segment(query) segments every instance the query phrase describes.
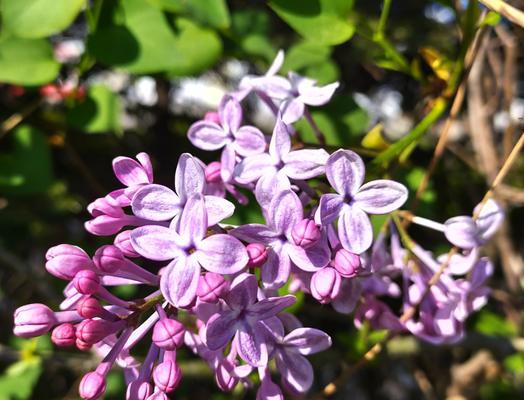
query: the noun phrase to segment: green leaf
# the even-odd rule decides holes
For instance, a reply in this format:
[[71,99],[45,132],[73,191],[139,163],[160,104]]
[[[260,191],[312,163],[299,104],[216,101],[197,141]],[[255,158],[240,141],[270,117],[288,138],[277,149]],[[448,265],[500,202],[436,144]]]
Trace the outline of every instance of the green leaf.
[[109,88],[102,84],[97,84],[89,87],[86,98],[78,102],[73,108],[68,111],[67,118],[68,122],[74,127],[82,131],[90,133],[121,132],[121,118],[122,108],[121,101],[118,95],[112,92]]
[[[357,144],[358,138],[364,134],[367,128],[369,118],[366,112],[357,105],[351,96],[343,95],[336,96],[329,104],[319,109],[311,108],[313,118],[326,138],[326,143],[331,146],[345,147]],[[316,142],[315,136],[310,125],[303,119],[297,125],[298,130],[302,138],[307,142],[312,143]]]
[[176,75],[188,75],[195,74],[211,67],[219,58],[222,50],[222,46],[219,36],[212,30],[204,28],[189,20],[176,17],[173,28],[161,10],[152,5],[145,0],[127,0],[121,4],[122,9],[116,10],[113,20],[102,24],[88,40],[88,48],[92,55],[102,63],[133,73],[149,73],[169,71]]
[[272,9],[286,22],[295,30],[304,37],[325,45],[335,45],[340,44],[350,39],[355,31],[355,25],[351,19],[351,15],[353,8],[353,0],[272,0],[269,4]]
[[269,62],[273,60],[277,52],[277,51],[267,36],[263,35],[255,34],[251,34],[242,38],[239,44],[242,50],[249,55],[262,57],[264,59]]
[[200,0],[196,1],[192,0],[148,0],[148,2],[164,10],[182,14],[204,25],[219,29],[225,29],[229,27],[231,22],[228,8],[225,0]]
[[328,46],[324,46],[311,42],[302,42],[293,46],[287,51],[285,61],[282,68],[283,72],[294,71],[298,71],[310,66],[325,63],[330,57],[332,52],[332,48]]
[[483,334],[490,336],[503,336],[512,337],[518,335],[518,329],[513,323],[508,320],[506,320],[501,316],[487,310],[483,310],[478,313],[475,319],[474,328],[477,331]]
[[0,82],[30,86],[43,84],[53,80],[59,72],[60,66],[54,59],[52,49],[48,41],[41,39],[24,39],[11,36],[0,39]]
[[185,7],[184,5],[184,1],[182,0],[147,0],[148,2],[157,7],[167,11],[176,12],[183,12]]
[[268,14],[257,10],[248,10],[237,11],[232,15],[231,22],[233,36],[242,51],[249,55],[254,56],[261,57],[270,63],[278,52],[269,38],[270,24],[271,22]]
[[45,137],[41,132],[30,126],[26,125],[21,125],[13,132],[9,133],[12,141],[12,148],[10,152],[6,154],[0,154],[0,192],[17,195],[31,195],[45,192],[50,186],[53,180],[52,171],[50,149]]
[[38,358],[30,358],[32,359],[18,361],[10,366],[0,378],[0,400],[25,400],[30,398],[34,388],[43,370],[40,359]]
[[520,353],[516,353],[509,356],[504,359],[504,365],[506,369],[514,373],[520,374],[524,374],[524,354]]
[[2,15],[3,29],[19,37],[28,38],[39,38],[46,37],[59,32],[67,28],[75,19],[82,8],[86,4],[86,0],[2,0],[0,3],[0,11]]
[[487,26],[494,26],[498,25],[502,18],[500,14],[494,11],[489,11],[481,22],[480,27]]

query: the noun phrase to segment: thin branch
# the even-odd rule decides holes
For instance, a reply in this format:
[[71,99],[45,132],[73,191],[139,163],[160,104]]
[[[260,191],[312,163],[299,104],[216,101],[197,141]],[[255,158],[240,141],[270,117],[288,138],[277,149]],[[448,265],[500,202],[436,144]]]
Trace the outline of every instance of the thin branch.
[[514,23],[524,28],[524,12],[510,5],[503,1],[499,0],[479,0],[479,2],[483,4],[490,9],[499,13]]

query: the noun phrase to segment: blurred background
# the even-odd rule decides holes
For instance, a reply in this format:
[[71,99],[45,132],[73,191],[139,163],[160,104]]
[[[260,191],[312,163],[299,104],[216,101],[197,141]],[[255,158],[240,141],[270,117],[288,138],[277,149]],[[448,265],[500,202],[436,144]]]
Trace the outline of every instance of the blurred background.
[[[84,229],[87,203],[117,187],[110,167],[113,157],[148,152],[153,160],[156,182],[171,186],[178,156],[187,150],[208,162],[219,156],[192,148],[185,135],[190,124],[218,106],[221,97],[247,74],[263,74],[280,48],[287,52],[282,74],[292,70],[326,83],[339,80],[342,84],[329,106],[313,110],[313,116],[327,137],[328,151],[347,146],[365,148],[370,160],[407,134],[420,133],[411,147],[373,168],[375,176],[388,176],[407,184],[414,199],[465,71],[469,72],[463,105],[451,124],[443,156],[417,206],[417,214],[440,222],[459,214],[470,214],[485,192],[521,132],[524,114],[523,49],[524,30],[474,1],[380,0],[231,0],[1,0],[0,51],[0,400],[49,399],[76,399],[79,377],[98,363],[95,355],[52,348],[49,338],[22,340],[12,336],[12,312],[18,306],[35,301],[58,307],[64,283],[47,274],[44,267],[46,248],[61,243],[77,244],[91,253],[110,239],[90,236]],[[507,210],[507,222],[486,250],[497,264],[490,303],[469,321],[467,338],[453,346],[432,346],[409,336],[393,338],[379,356],[348,377],[334,399],[524,399],[524,274],[522,238],[524,234],[524,161],[521,157],[495,196]],[[331,350],[312,357],[316,379],[310,398],[319,398],[320,390],[356,361],[385,334],[366,327],[357,331],[350,316],[336,314],[332,308],[301,298],[295,311],[306,326],[321,327],[335,339]],[[179,399],[254,398],[254,393],[219,394],[210,371],[201,361],[182,351],[181,364],[185,377],[175,396]],[[269,134],[273,125],[273,115],[261,104],[251,100],[246,118]],[[447,245],[441,237],[413,227],[409,233],[430,250],[445,250]],[[106,399],[124,399],[125,388],[120,371],[111,372]],[[257,222],[261,217],[254,205],[239,208],[235,223]],[[469,69],[466,53],[479,29],[475,64]],[[315,137],[307,125],[297,125],[302,137],[314,144]],[[122,287],[117,295],[130,298],[140,296],[135,287]],[[524,1],[509,1],[516,8],[524,8]]]

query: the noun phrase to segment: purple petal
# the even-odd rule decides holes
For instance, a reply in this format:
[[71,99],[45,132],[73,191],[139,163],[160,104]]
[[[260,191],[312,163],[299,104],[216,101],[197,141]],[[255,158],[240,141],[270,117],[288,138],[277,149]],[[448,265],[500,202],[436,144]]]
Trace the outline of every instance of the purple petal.
[[343,209],[338,221],[338,232],[340,240],[344,248],[356,254],[360,254],[367,250],[372,245],[373,235],[372,226],[368,216],[364,211],[357,207],[346,206]]
[[148,183],[152,183],[153,181],[153,169],[152,164],[150,158],[148,154],[144,152],[142,152],[138,154],[137,153],[136,158],[142,166],[148,178]]
[[243,273],[235,278],[232,283],[230,290],[225,296],[226,303],[234,310],[244,310],[250,305],[255,303],[257,299],[258,284],[257,279],[253,274]]
[[208,227],[208,221],[204,197],[200,194],[193,194],[188,200],[181,213],[179,225],[179,232],[182,239],[187,246],[194,244],[198,244],[205,235]]
[[354,196],[353,201],[362,209],[367,213],[372,214],[385,214],[397,209],[403,205],[407,199],[408,195],[408,191],[405,186],[397,182],[389,180],[374,180],[363,185]]
[[344,279],[342,282],[341,288],[338,296],[332,301],[332,305],[334,309],[338,312],[342,314],[350,314],[355,308],[357,304],[361,299],[362,287],[356,279]]
[[242,118],[242,109],[240,103],[232,97],[226,95],[221,102],[218,110],[219,116],[222,126],[226,132],[237,132],[241,124]]
[[277,73],[281,68],[284,62],[284,59],[285,55],[283,50],[279,50],[276,56],[271,65],[268,69],[265,75],[266,76],[272,76],[277,74]]
[[263,153],[247,157],[235,167],[235,173],[236,179],[239,183],[246,184],[255,181],[265,174],[274,174],[276,170],[275,164],[270,155],[266,153]]
[[273,227],[275,232],[285,234],[289,236],[292,229],[297,223],[303,219],[303,211],[301,202],[296,193],[290,190],[286,190],[279,193],[272,201],[268,213],[269,220],[268,222],[270,227]]
[[229,233],[232,235],[240,239],[249,243],[254,243],[259,242],[265,244],[269,244],[273,242],[279,235],[279,234],[269,229],[266,225],[258,224],[247,224],[234,229]]
[[264,341],[263,328],[260,326],[253,328],[247,324],[243,324],[237,332],[236,337],[239,355],[247,363],[255,367],[262,367],[267,365],[268,361],[268,354],[267,347]]
[[[447,267],[446,271],[454,275],[464,275],[472,269],[476,262],[478,258],[479,249],[475,247],[462,254],[453,254],[451,258]],[[438,262],[442,264],[442,263],[447,262],[448,257],[447,253],[438,257]]]
[[278,385],[271,381],[269,374],[267,374],[262,381],[257,391],[256,398],[255,400],[285,400],[281,390]]
[[228,132],[214,122],[202,120],[191,125],[188,131],[188,138],[193,145],[203,150],[211,151],[219,149],[231,141],[231,138]]
[[281,104],[280,109],[281,118],[284,123],[290,125],[297,121],[303,116],[305,108],[304,104],[300,98],[294,98],[286,100]]
[[235,139],[233,143],[235,150],[238,154],[245,157],[247,156],[264,152],[266,146],[266,142],[265,138],[263,134],[258,128],[251,126],[243,126],[238,130],[234,134]]
[[344,204],[344,199],[342,195],[329,193],[321,196],[319,204],[319,211],[320,221],[316,221],[324,225],[328,225],[338,217],[341,211]]
[[262,321],[269,318],[275,316],[286,308],[294,304],[296,300],[295,296],[291,295],[279,297],[273,297],[266,299],[261,300],[258,302],[248,307],[247,312],[250,321]]
[[161,276],[160,283],[160,287],[162,294],[167,301],[176,307],[185,307],[190,305],[196,297],[197,288],[200,274],[200,267],[194,257],[180,257],[168,265]]
[[289,129],[287,125],[279,118],[277,118],[271,139],[269,146],[269,153],[274,165],[278,164],[283,158],[287,154],[288,154],[291,148],[291,143]]
[[153,221],[165,221],[173,218],[181,210],[179,197],[170,189],[162,185],[154,184],[151,184],[144,186],[134,195],[131,203],[133,214],[138,217]]
[[205,178],[204,169],[197,159],[187,153],[183,153],[178,160],[177,167],[175,173],[175,189],[180,199],[181,203],[185,203],[191,195],[203,193],[205,182]]
[[281,351],[278,352],[276,357],[277,367],[281,373],[283,382],[287,388],[296,393],[303,393],[310,389],[313,382],[313,370],[311,365],[305,357],[297,353],[291,352]]
[[444,233],[447,239],[455,246],[465,249],[470,249],[478,245],[477,226],[475,222],[471,217],[465,216],[458,216],[447,220],[445,223],[445,229]]
[[305,104],[313,106],[320,106],[326,104],[331,98],[339,86],[339,82],[335,82],[322,87],[312,86],[304,88],[299,88],[299,92],[300,94],[299,99]]
[[365,173],[365,167],[361,158],[355,152],[348,150],[338,150],[328,158],[325,168],[326,177],[333,188],[341,195],[351,195],[357,192],[363,182]]
[[504,213],[503,209],[499,206],[497,202],[492,199],[489,199],[484,206],[480,212],[476,221],[478,228],[478,234],[484,243],[496,232],[502,223],[504,219]]
[[130,240],[132,245],[136,252],[148,259],[159,261],[171,260],[176,258],[181,255],[180,240],[175,231],[166,227],[152,225],[135,228],[131,233]]
[[126,157],[116,157],[112,163],[114,173],[117,178],[120,182],[126,186],[131,186],[150,183],[149,177],[143,166],[136,161],[130,158]]
[[284,345],[287,347],[292,347],[298,351],[303,355],[307,355],[317,353],[325,350],[330,347],[332,343],[329,335],[320,330],[312,328],[298,328],[289,333],[284,339]]
[[492,262],[486,257],[482,257],[477,263],[472,270],[470,279],[472,288],[478,288],[485,284],[486,280],[493,275],[494,269]]
[[232,145],[228,145],[224,147],[222,152],[220,161],[221,165],[221,177],[224,182],[229,182],[232,178],[236,163],[236,156],[235,151]]
[[287,254],[288,254],[294,264],[303,271],[314,272],[326,266],[330,262],[329,250],[326,242],[321,245],[316,245],[307,249],[302,248],[302,247],[289,244],[285,245]]
[[225,347],[227,344],[235,334],[237,328],[235,323],[236,321],[236,316],[230,312],[224,312],[222,313],[213,315],[208,321],[206,327],[206,345],[210,350],[215,351]]
[[325,165],[330,155],[325,150],[321,149],[304,149],[290,152],[283,157],[285,165],[282,170],[286,175],[292,179],[305,180],[321,175],[325,173]]
[[245,83],[256,90],[264,93],[270,97],[274,99],[282,100],[290,95],[291,85],[289,81],[285,78],[281,76],[265,76],[263,77],[259,77],[251,78],[247,81]]
[[205,206],[207,213],[208,221],[208,225],[211,226],[215,225],[224,219],[229,217],[233,215],[235,208],[234,204],[227,200],[219,197],[209,195],[205,197]]
[[291,267],[291,262],[288,254],[283,251],[282,246],[276,246],[270,251],[268,251],[268,259],[265,264],[261,268],[261,278],[265,288],[272,289],[276,289],[281,287],[286,284],[289,278]]
[[289,180],[285,174],[280,171],[275,174],[266,174],[261,177],[257,182],[255,189],[255,195],[256,199],[260,206],[262,210],[267,210],[269,207],[273,198],[279,193],[283,191],[291,189],[291,185]]
[[201,265],[208,271],[220,274],[233,274],[238,272],[245,268],[249,259],[247,252],[243,244],[237,239],[232,236],[224,234],[215,234],[201,241],[197,246],[196,256]]

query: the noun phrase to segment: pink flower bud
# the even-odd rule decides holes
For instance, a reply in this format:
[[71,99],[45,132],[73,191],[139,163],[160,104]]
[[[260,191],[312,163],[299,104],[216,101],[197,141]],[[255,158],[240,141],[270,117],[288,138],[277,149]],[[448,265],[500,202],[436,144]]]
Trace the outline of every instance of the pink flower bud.
[[197,289],[197,295],[199,299],[205,302],[212,303],[216,302],[224,293],[228,287],[228,282],[224,279],[222,275],[214,273],[209,272],[205,274],[200,276]]
[[82,379],[79,386],[79,393],[81,398],[85,400],[95,400],[103,396],[106,390],[106,381],[104,376],[95,371],[86,374]]
[[113,273],[122,268],[126,261],[124,257],[123,252],[117,247],[113,245],[107,245],[99,248],[95,253],[93,257],[93,260],[96,266],[102,271],[109,273]]
[[92,297],[88,297],[81,300],[77,305],[77,311],[83,318],[90,319],[97,317],[101,317],[104,313],[104,309],[98,300]]
[[90,350],[92,347],[92,345],[85,342],[80,339],[77,338],[75,342],[76,347],[81,351],[85,352]]
[[92,345],[100,341],[115,331],[113,323],[104,320],[98,319],[86,319],[81,322],[77,327],[76,333],[76,337],[88,345]]
[[182,344],[184,336],[185,330],[184,326],[178,321],[173,319],[167,318],[162,318],[155,324],[152,337],[152,341],[160,348],[166,350],[174,350]]
[[64,323],[54,328],[51,335],[51,339],[54,344],[60,347],[64,347],[73,346],[76,340],[76,335],[74,326],[70,323]]
[[141,256],[134,249],[132,245],[130,240],[131,230],[126,230],[121,232],[115,237],[114,241],[114,245],[119,248],[126,257],[136,258]]
[[220,124],[220,118],[218,112],[211,111],[206,113],[204,117],[204,120],[218,124]]
[[171,360],[167,360],[157,365],[153,373],[153,377],[155,384],[158,388],[164,392],[169,393],[173,391],[178,385],[181,379],[182,375],[181,371],[175,361]]
[[98,198],[87,206],[87,210],[93,217],[97,217],[102,215],[106,215],[117,218],[124,216],[124,212],[121,207],[118,207],[114,205],[109,203],[109,201],[105,198]]
[[297,224],[292,228],[291,235],[295,244],[301,247],[306,248],[310,247],[316,243],[320,237],[321,233],[319,228],[312,219],[303,219]]
[[221,163],[216,161],[212,162],[206,166],[205,171],[204,170],[206,182],[211,183],[217,183],[221,181]]
[[57,324],[57,320],[54,313],[50,308],[43,304],[38,304],[29,304],[18,308],[14,313],[14,327],[13,331],[16,336],[27,338],[36,337],[44,334],[50,331],[53,326]]
[[152,387],[150,383],[139,379],[130,383],[127,388],[126,400],[146,400],[153,392]]
[[339,272],[341,276],[349,278],[356,276],[361,266],[361,261],[359,255],[350,252],[344,249],[339,249],[336,254],[334,260],[332,264],[335,269]]
[[88,269],[94,268],[94,265],[87,253],[79,247],[66,244],[62,244],[57,246],[52,247],[47,251],[46,256],[47,261],[45,267],[49,273],[61,279],[70,280],[75,276],[78,271]]
[[163,392],[159,390],[157,390],[151,395],[146,399],[149,400],[169,400],[169,397]]
[[215,375],[215,379],[218,387],[223,391],[228,392],[234,389],[238,382],[238,378],[231,374],[234,367],[228,359],[221,361],[216,369]]
[[247,251],[249,259],[248,263],[248,267],[258,267],[262,265],[266,262],[268,256],[266,247],[260,243],[251,243],[246,246]]
[[77,273],[74,278],[73,283],[74,286],[79,293],[86,295],[92,295],[98,292],[100,285],[100,280],[98,276],[94,271],[90,270],[82,270]]
[[333,267],[326,267],[314,273],[311,279],[311,292],[314,298],[323,304],[329,303],[331,301],[336,298],[340,290],[341,282],[341,276]]
[[98,236],[106,236],[113,235],[119,232],[123,227],[129,223],[129,219],[122,217],[114,217],[107,215],[100,215],[91,220],[85,222],[84,226],[87,231],[92,234]]

